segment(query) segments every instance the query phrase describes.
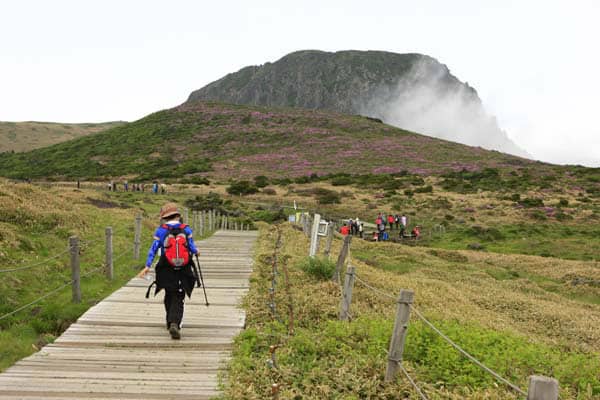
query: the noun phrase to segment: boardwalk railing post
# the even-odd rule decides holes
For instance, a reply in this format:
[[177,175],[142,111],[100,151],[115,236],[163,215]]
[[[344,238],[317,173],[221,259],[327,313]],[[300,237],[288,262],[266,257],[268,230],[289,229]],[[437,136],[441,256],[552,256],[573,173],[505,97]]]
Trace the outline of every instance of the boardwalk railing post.
[[332,277],[332,281],[340,283],[340,274],[347,257],[349,253],[350,245],[352,237],[351,235],[346,235],[344,238],[343,244],[336,264],[336,268]]
[[309,256],[311,257],[315,256],[317,252],[318,240],[319,240],[318,231],[321,217],[320,214],[314,214],[313,224],[312,227],[311,232],[311,236],[309,252]]
[[200,213],[199,224],[199,235],[202,236],[204,235],[205,217],[205,212],[203,209]]
[[183,219],[183,223],[189,225],[189,210],[188,208],[184,208]]
[[350,317],[350,314],[349,314],[355,277],[355,268],[353,265],[349,265],[346,272],[345,277],[343,290],[341,302],[340,307],[339,319],[347,321]]
[[69,239],[70,250],[71,256],[71,265],[72,287],[72,302],[77,303],[81,303],[80,273],[80,259],[79,255],[80,251],[79,244],[79,240],[77,236],[71,236]]
[[324,254],[328,257],[329,257],[331,250],[332,243],[333,239],[333,234],[334,228],[333,223],[330,223],[328,227],[327,233],[326,246],[325,244]]
[[303,214],[302,217],[302,224],[303,230],[306,236],[309,237],[310,235],[310,226],[309,215],[307,214]]
[[208,232],[212,232],[213,230],[213,210],[209,210],[208,215],[208,226],[207,230]]
[[557,400],[559,395],[559,385],[557,380],[555,379],[543,376],[534,376],[529,376],[529,382],[527,400]]
[[385,378],[386,383],[394,380],[399,369],[399,365],[402,361],[405,341],[410,315],[410,305],[413,303],[414,291],[402,289],[399,296],[396,316],[388,354],[388,361]]
[[106,243],[105,265],[105,269],[106,277],[110,280],[114,279],[113,278],[113,232],[112,227],[107,227],[105,231]]
[[142,217],[139,213],[135,219],[134,245],[134,259],[138,260],[140,257],[141,234],[141,227]]

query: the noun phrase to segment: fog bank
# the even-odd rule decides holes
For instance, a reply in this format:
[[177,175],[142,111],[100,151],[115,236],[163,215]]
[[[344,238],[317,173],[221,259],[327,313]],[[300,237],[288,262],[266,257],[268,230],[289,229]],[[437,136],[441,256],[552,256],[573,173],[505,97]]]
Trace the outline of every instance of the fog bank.
[[408,130],[447,140],[530,158],[527,152],[517,146],[498,125],[496,118],[486,113],[475,90],[466,84],[462,83],[448,72],[447,68],[431,59],[425,58],[414,65],[410,71],[393,84],[383,85],[375,90],[371,98],[356,105],[361,114],[379,118],[389,124]]

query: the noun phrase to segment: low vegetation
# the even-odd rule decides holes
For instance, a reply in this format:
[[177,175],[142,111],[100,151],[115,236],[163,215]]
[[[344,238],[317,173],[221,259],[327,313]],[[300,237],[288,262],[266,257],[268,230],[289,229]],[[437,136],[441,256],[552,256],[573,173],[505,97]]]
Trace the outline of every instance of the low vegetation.
[[[573,285],[573,276],[583,276],[592,280],[600,278],[596,263],[525,256],[512,256],[468,251],[438,250],[353,240],[351,252],[359,277],[392,297],[388,299],[356,282],[354,290],[350,323],[337,320],[340,297],[340,287],[328,279],[315,279],[312,271],[324,269],[308,266],[325,264],[322,258],[307,261],[308,240],[302,233],[285,224],[279,227],[283,240],[277,257],[279,276],[288,273],[289,281],[278,280],[275,292],[275,314],[268,308],[277,230],[271,226],[262,225],[251,289],[244,303],[248,313],[247,328],[237,339],[223,399],[257,399],[269,397],[272,383],[281,385],[280,399],[306,398],[391,399],[415,396],[411,386],[401,377],[389,385],[382,382],[387,360],[386,352],[395,314],[395,298],[400,288],[414,289],[416,307],[439,328],[491,368],[523,388],[527,388],[527,377],[532,374],[546,374],[560,379],[562,399],[593,399],[600,395],[600,379],[597,374],[600,364],[600,339],[592,321],[600,320],[600,294],[597,287],[584,283]],[[464,358],[416,318],[409,325],[404,365],[431,398],[474,398],[515,399],[517,395]],[[269,361],[269,347],[277,345],[275,366]],[[335,239],[333,255],[339,251],[340,241]]]

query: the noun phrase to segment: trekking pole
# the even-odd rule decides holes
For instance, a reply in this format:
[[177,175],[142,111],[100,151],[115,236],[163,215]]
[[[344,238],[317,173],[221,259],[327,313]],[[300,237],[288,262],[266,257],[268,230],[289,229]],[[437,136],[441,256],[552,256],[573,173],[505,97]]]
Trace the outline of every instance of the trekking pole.
[[201,267],[199,261],[198,256],[196,253],[196,258],[197,262],[199,275],[201,282],[202,287],[204,292],[205,299],[205,303],[208,308],[209,304],[207,297],[205,286],[201,270]]

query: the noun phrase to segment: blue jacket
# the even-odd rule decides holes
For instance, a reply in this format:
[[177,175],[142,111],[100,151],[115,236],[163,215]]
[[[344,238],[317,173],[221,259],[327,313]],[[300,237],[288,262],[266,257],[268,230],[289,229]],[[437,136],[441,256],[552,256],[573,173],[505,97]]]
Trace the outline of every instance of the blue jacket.
[[[168,229],[162,227],[162,225],[157,228],[157,229],[154,235],[154,240],[149,250],[147,260],[145,265],[148,269],[151,266],[156,254],[158,249],[162,248],[164,240],[168,233]],[[188,241],[188,247],[192,254],[198,254],[198,251],[194,243],[192,230],[188,225],[184,229],[185,234],[187,235]],[[171,226],[176,227],[183,224],[177,222],[171,221],[171,222],[166,223]]]

